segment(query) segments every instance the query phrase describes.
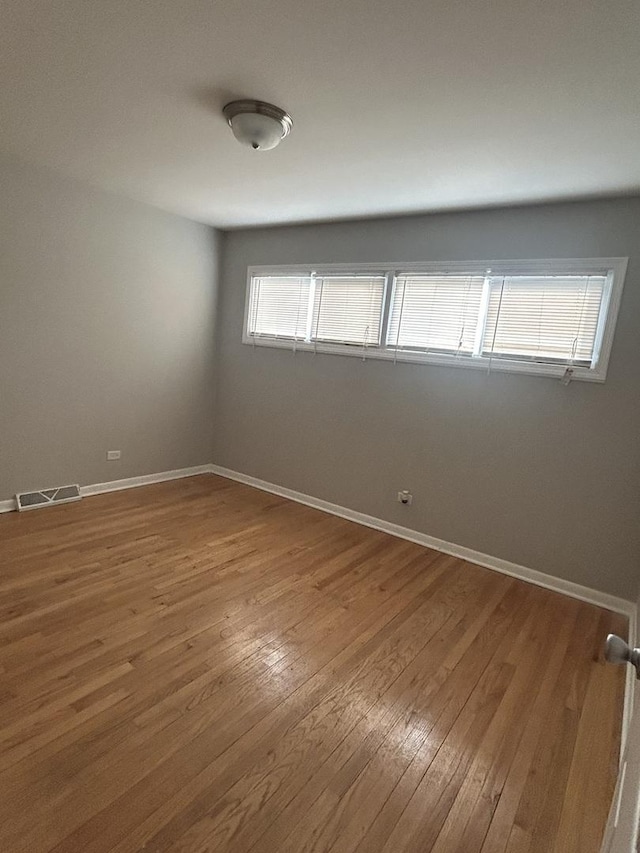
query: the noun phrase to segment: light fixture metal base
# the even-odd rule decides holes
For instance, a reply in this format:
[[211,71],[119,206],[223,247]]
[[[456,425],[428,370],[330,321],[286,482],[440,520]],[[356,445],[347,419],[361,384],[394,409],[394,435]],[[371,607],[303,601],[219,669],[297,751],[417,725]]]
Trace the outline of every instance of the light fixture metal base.
[[226,104],[223,108],[223,114],[230,127],[232,127],[232,119],[240,114],[253,113],[267,116],[279,122],[282,128],[282,138],[286,137],[290,132],[293,125],[293,121],[290,115],[280,108],[272,104],[252,99],[240,99]]

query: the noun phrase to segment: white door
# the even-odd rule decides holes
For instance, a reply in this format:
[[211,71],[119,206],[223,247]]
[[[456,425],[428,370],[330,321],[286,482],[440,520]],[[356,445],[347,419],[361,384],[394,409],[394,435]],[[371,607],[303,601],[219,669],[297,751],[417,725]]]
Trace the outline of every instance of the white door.
[[[622,762],[602,847],[600,853],[640,853],[638,849],[638,828],[640,821],[640,682],[636,681],[634,693],[633,711],[627,733]],[[630,668],[634,678],[636,673]]]

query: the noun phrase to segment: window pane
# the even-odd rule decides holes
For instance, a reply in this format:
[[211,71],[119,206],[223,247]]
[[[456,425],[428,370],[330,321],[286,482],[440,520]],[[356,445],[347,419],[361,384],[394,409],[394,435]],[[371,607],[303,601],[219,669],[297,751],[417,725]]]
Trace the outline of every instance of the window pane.
[[492,283],[487,320],[483,342],[483,354],[495,357],[526,359],[550,362],[570,362],[589,365],[592,359],[600,309],[606,278],[600,275],[592,276],[510,276],[492,279]]
[[252,278],[251,299],[249,308],[248,329],[249,335],[304,339],[306,331],[307,318],[311,281],[311,276],[284,277],[266,276]]
[[384,298],[385,276],[318,276],[315,283],[315,293],[312,334],[313,340],[341,343],[357,344],[363,346],[376,346],[380,345],[381,323]]
[[387,338],[387,346],[392,347],[423,350],[431,350],[472,354],[480,308],[484,276],[403,275],[396,278]]

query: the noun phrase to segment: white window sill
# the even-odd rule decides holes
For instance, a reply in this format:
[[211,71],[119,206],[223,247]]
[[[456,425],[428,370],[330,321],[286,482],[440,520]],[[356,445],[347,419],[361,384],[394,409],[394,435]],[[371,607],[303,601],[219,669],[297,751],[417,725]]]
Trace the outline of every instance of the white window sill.
[[[402,350],[396,351],[390,348],[366,347],[341,344],[297,342],[288,339],[262,338],[245,335],[242,340],[245,345],[289,350],[293,353],[298,352],[330,354],[359,358],[363,360],[380,360],[409,363],[435,365],[498,372],[525,374],[561,379],[570,365],[540,363],[484,357],[458,356],[453,355]],[[605,382],[606,372],[597,368],[589,368],[582,366],[572,367],[571,381]]]

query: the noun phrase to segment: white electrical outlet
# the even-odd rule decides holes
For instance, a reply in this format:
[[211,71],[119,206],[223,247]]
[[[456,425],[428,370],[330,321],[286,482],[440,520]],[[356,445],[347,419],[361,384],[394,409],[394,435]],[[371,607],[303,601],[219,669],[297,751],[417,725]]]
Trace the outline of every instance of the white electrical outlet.
[[402,490],[397,493],[397,502],[398,502],[404,505],[412,505],[413,495],[407,490]]
[[121,459],[121,450],[109,450],[106,455],[107,461],[113,461]]

